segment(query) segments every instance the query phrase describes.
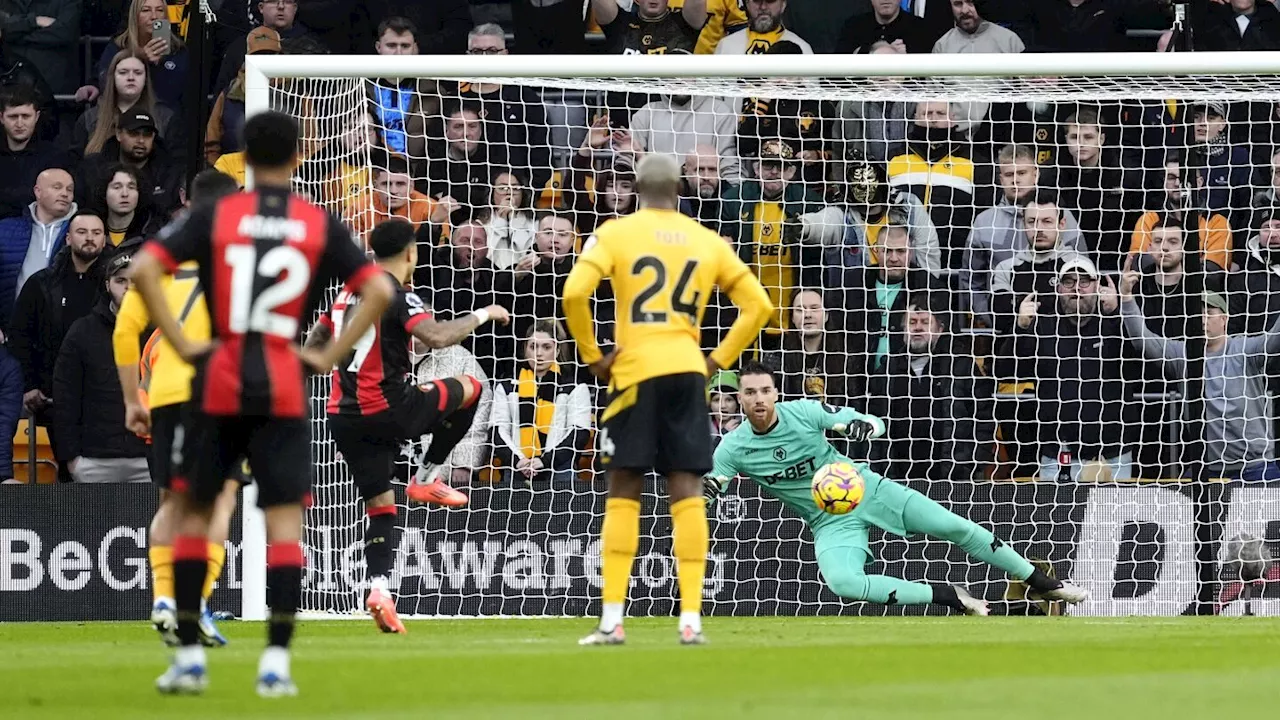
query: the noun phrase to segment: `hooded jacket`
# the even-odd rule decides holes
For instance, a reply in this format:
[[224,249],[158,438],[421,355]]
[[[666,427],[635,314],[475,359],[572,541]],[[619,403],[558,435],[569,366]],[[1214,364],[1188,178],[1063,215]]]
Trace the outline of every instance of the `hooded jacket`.
[[[20,289],[18,285],[33,233],[37,224],[34,218],[35,202],[24,208],[21,216],[0,220],[0,328],[8,329],[15,299]],[[49,246],[46,257],[51,260],[64,246],[69,226],[69,218],[77,212],[77,206],[73,203],[66,214],[49,224],[44,231],[53,233],[53,240]]]

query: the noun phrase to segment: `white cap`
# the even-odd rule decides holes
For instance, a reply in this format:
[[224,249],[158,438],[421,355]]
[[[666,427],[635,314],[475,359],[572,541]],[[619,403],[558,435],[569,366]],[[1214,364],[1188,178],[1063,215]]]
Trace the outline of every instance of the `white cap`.
[[1056,279],[1059,280],[1064,276],[1072,272],[1085,275],[1095,280],[1099,278],[1099,274],[1094,263],[1086,257],[1082,256],[1074,256],[1067,260],[1062,266],[1057,274]]

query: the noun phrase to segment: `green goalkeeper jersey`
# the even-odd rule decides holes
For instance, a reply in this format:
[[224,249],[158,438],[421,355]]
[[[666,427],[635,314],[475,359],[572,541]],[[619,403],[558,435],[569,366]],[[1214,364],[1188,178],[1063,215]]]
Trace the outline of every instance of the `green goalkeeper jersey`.
[[837,426],[859,421],[870,423],[876,428],[876,435],[883,434],[885,428],[882,419],[860,413],[850,408],[840,408],[810,400],[779,402],[775,407],[777,423],[764,434],[757,433],[747,421],[723,437],[714,454],[714,466],[710,476],[717,478],[749,477],[795,512],[811,526],[816,527],[848,517],[823,513],[813,501],[811,490],[813,476],[818,469],[830,463],[843,461],[852,463],[864,477],[866,497],[873,495],[882,479],[864,464],[856,462],[838,453],[827,440],[825,432]]

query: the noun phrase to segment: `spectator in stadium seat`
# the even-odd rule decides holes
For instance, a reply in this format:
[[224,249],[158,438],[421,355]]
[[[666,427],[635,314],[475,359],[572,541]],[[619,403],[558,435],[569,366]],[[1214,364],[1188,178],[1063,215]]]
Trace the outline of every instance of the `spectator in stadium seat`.
[[25,2],[5,3],[2,28],[6,65],[21,60],[33,71],[38,73],[51,92],[61,94],[76,92],[75,79],[79,71],[79,42],[81,30],[81,2],[77,0],[29,0]]
[[[715,54],[739,55],[748,54],[764,54],[769,52],[776,43],[783,42],[794,43],[804,55],[813,52],[808,42],[795,33],[783,26],[783,16],[788,6],[788,0],[743,0],[747,19],[747,26],[725,36],[715,47]],[[686,13],[690,3],[686,0]]]
[[575,0],[511,0],[512,23],[515,33],[513,53],[523,55],[546,54],[586,54],[588,50],[585,40],[588,24],[583,12],[583,3]]
[[709,96],[673,95],[663,94],[640,108],[632,117],[629,130],[644,152],[686,156],[699,146],[715,147],[719,159],[719,177],[726,182],[737,183],[741,175],[738,151],[738,117],[732,106],[723,99]]
[[[778,79],[771,85],[781,91],[775,97],[747,97],[742,105],[742,116],[737,128],[739,156],[750,158],[757,157],[761,143],[771,139],[780,139],[795,148],[798,164],[796,181],[803,183],[815,196],[826,197],[824,186],[828,173],[827,143],[834,135],[835,106],[829,101],[794,97],[790,90],[801,92],[814,89],[809,79]],[[783,40],[772,44],[766,54],[772,55],[802,54],[801,48],[794,42]]]
[[[418,160],[425,159],[428,139],[428,118],[435,118],[440,108],[438,83],[427,79],[408,77],[377,78],[369,87],[370,106],[376,127],[381,129],[385,147],[390,151]],[[412,23],[403,17],[388,17],[378,24],[378,39],[375,45],[377,54],[383,56],[419,55],[419,50],[415,40],[416,29]]]
[[149,206],[142,204],[139,189],[141,180],[136,170],[124,165],[117,165],[113,170],[112,176],[105,188],[102,196],[92,199],[90,206],[98,211],[104,219],[107,233],[106,251],[118,254],[131,254],[168,222],[168,218],[155,213]]
[[[261,26],[275,31],[281,44],[305,38],[319,42],[308,27],[297,21],[299,0],[261,0],[257,4],[257,8],[262,18]],[[215,93],[227,90],[237,75],[242,70],[248,50],[248,34],[231,41],[223,57],[219,72],[212,89]]]
[[[322,178],[319,195],[321,203],[340,208],[342,217],[351,217],[354,213],[351,209],[368,191],[372,184],[372,167],[387,167],[388,157],[372,111],[360,106],[351,113],[348,126],[340,136],[321,149],[311,161],[317,167],[317,175]],[[238,180],[242,188],[244,181],[244,165],[243,152],[221,157],[214,167]]]
[[913,292],[906,301],[904,352],[889,356],[885,372],[871,377],[868,411],[884,419],[888,426],[884,440],[871,443],[871,460],[887,464],[892,477],[946,481],[978,481],[984,478],[987,465],[994,459],[994,425],[991,403],[992,383],[978,368],[965,337],[952,332],[953,315],[945,291]]
[[[837,106],[838,118],[835,128],[836,141],[833,146],[838,150],[838,157],[847,159],[856,155],[874,163],[885,164],[892,158],[905,153],[907,149],[906,138],[912,123],[912,109],[906,101],[878,100],[841,100]],[[870,54],[904,55],[907,50],[900,44],[894,44],[881,40],[872,44],[868,50]],[[879,82],[891,85],[897,81],[882,78]]]
[[908,228],[914,264],[932,275],[938,275],[941,270],[941,257],[937,231],[919,199],[909,192],[890,189],[887,183],[883,166],[854,157],[850,162],[841,166],[849,174],[836,183],[845,205],[826,208],[817,220],[821,226],[836,228],[839,234],[837,238],[825,242],[824,256],[829,275],[828,286],[834,288],[843,287],[842,268],[871,268],[880,263],[880,237],[887,224],[899,224]]
[[89,314],[72,323],[59,350],[53,374],[53,411],[55,432],[59,439],[56,460],[67,468],[77,483],[149,482],[146,442],[127,428],[124,422],[124,406],[119,379],[113,361],[111,339],[119,306],[129,286],[127,272],[131,258],[121,255],[110,261],[105,273],[105,291]]
[[[505,281],[501,298],[495,292],[496,275],[488,256],[488,246],[483,225],[474,219],[456,225],[445,245],[425,245],[419,231],[419,257],[431,259],[418,265],[414,274],[414,285],[421,293],[430,295],[433,312],[441,319],[453,319],[496,303],[512,308],[515,299],[510,280]],[[510,327],[493,326],[472,334],[462,343],[476,358],[489,378],[509,376],[509,365],[515,353],[514,333]]]
[[108,141],[115,136],[119,119],[125,114],[135,109],[151,114],[155,119],[159,134],[172,146],[175,142],[180,146],[174,149],[175,154],[185,152],[185,132],[179,117],[173,110],[158,103],[155,98],[146,64],[140,59],[122,51],[112,61],[107,70],[107,81],[96,105],[85,110],[80,116],[73,128],[70,149],[76,158],[100,152]]
[[140,190],[144,202],[166,216],[180,207],[185,169],[173,160],[163,139],[158,136],[154,117],[142,110],[134,109],[123,114],[118,121],[115,136],[104,144],[102,151],[87,156],[80,165],[76,185],[77,200],[84,206],[91,198],[99,196],[113,175],[112,169],[119,163],[135,168],[141,181]]
[[590,0],[591,11],[608,40],[610,52],[614,54],[692,54],[695,48],[700,30],[707,19],[707,0],[687,0],[679,10],[670,8],[668,0],[637,0],[631,9],[622,9],[615,0]]
[[473,210],[486,206],[489,194],[488,183],[498,169],[506,166],[506,157],[502,148],[495,146],[484,137],[484,125],[482,121],[482,109],[476,101],[447,102],[443,111],[444,127],[442,147],[428,148],[427,161],[426,193],[440,202],[458,206],[451,209],[451,213],[462,207]]
[[886,170],[890,187],[909,192],[923,201],[938,232],[942,255],[942,267],[959,268],[964,239],[972,226],[975,203],[986,201],[987,173],[979,172],[985,164],[978,159],[966,135],[957,126],[957,104],[945,102],[918,102],[914,114],[914,121],[908,132],[907,152],[890,159]]
[[[853,18],[859,18],[867,22],[872,11],[870,2],[848,2],[844,0],[808,0],[806,1],[789,3],[783,18],[786,26],[808,41],[815,54],[831,54],[836,52],[836,45],[847,22]],[[722,0],[727,6],[736,6],[738,0]]]
[[416,35],[421,54],[431,55],[462,54],[466,46],[466,36],[473,23],[467,0],[433,0],[429,3],[418,0],[388,0],[386,16],[404,17],[411,21],[417,30]]
[[724,188],[721,204],[722,234],[730,239],[745,262],[752,267],[779,310],[768,326],[768,332],[775,337],[786,327],[786,302],[797,287],[822,287],[821,233],[840,230],[838,226],[823,226],[817,213],[823,210],[822,203],[801,184],[794,181],[797,171],[794,149],[784,141],[773,140],[763,143],[758,160],[754,162],[754,177]]
[[823,293],[815,289],[801,288],[793,292],[788,308],[790,316],[789,328],[784,332],[780,349],[765,354],[761,361],[780,373],[781,383],[779,389],[782,400],[810,399],[842,407],[851,403],[856,394],[853,390],[863,370],[854,366],[855,357],[849,353],[848,334],[840,323],[844,316],[843,312],[829,313],[825,307]]
[[916,292],[940,288],[937,280],[917,264],[911,247],[909,227],[891,222],[880,233],[879,262],[876,266],[844,270],[839,290],[829,292],[827,302],[832,308],[842,308],[847,317],[837,325],[849,330],[850,366],[858,378],[866,378],[883,372],[890,357],[900,354],[905,350],[905,314],[909,296]]
[[1256,233],[1245,244],[1241,268],[1228,274],[1227,287],[1234,333],[1257,334],[1269,328],[1280,315],[1280,204],[1256,209],[1251,229]]
[[684,185],[680,191],[682,212],[697,220],[707,228],[719,232],[721,221],[720,201],[721,191],[720,165],[721,161],[716,148],[708,145],[699,145],[683,158]]
[[[1135,225],[1129,250],[1130,254],[1146,252],[1150,243],[1151,228],[1164,221],[1163,216],[1168,215],[1175,219],[1177,226],[1181,229],[1184,217],[1183,206],[1182,164],[1176,153],[1165,164],[1163,191],[1159,199],[1159,209],[1149,210],[1140,217]],[[1199,242],[1206,272],[1219,273],[1231,269],[1233,241],[1231,224],[1223,214],[1211,212],[1196,212],[1198,219]]]
[[1060,206],[1075,213],[1084,239],[1092,258],[1096,258],[1099,269],[1104,273],[1113,272],[1121,266],[1129,244],[1128,229],[1136,223],[1136,209],[1140,206],[1145,172],[1140,168],[1127,169],[1121,166],[1118,152],[1108,145],[1108,137],[1096,108],[1084,107],[1069,116],[1063,128],[1065,152],[1060,154],[1055,183],[1060,190]]
[[[464,83],[441,83],[441,94],[448,98],[456,98],[477,103],[483,112],[484,136],[489,143],[502,148],[511,167],[531,178],[534,187],[542,187],[550,179],[552,171],[548,134],[550,130],[540,91],[525,84]],[[505,32],[499,24],[487,23],[473,28],[467,35],[467,53],[474,56],[507,55]]]
[[402,157],[390,156],[385,167],[375,168],[372,173],[370,190],[363,197],[352,204],[350,226],[360,237],[365,238],[372,229],[388,218],[397,217],[406,219],[416,228],[420,228],[426,223],[431,223],[441,230],[448,225],[451,206],[446,200],[434,201],[426,195],[414,189],[407,162]]
[[73,202],[74,186],[71,174],[59,168],[50,168],[40,173],[34,185],[34,201],[18,216],[0,220],[0,328],[8,330],[15,300],[27,279],[48,265],[63,247],[71,218],[78,212],[78,206]]
[[[185,89],[188,83],[188,52],[175,27],[168,41],[152,36],[152,22],[159,20],[168,21],[168,12],[165,0],[133,0],[125,30],[111,40],[96,63],[95,72],[98,79],[97,85],[86,85],[76,90],[76,99],[84,103],[98,98],[100,87],[107,87],[108,70],[116,56],[121,52],[144,59],[157,101],[174,110],[180,110]],[[233,76],[240,65],[236,64],[229,73]]]
[[1040,418],[1041,480],[1106,481],[1133,478],[1133,457],[1126,446],[1125,424],[1132,419],[1131,384],[1140,369],[1124,336],[1120,319],[1115,313],[1119,298],[1110,278],[1101,281],[1096,267],[1088,258],[1076,257],[1064,262],[1058,270],[1052,295],[1032,295],[1022,300],[1014,326],[1015,350],[1019,357],[1032,358]]
[[1280,50],[1280,12],[1273,3],[1266,0],[1227,0],[1223,2],[1193,4],[1191,22],[1195,32],[1196,51],[1269,51]]
[[37,138],[36,131],[41,115],[35,93],[22,85],[0,91],[0,123],[4,131],[4,143],[0,145],[0,219],[22,216],[35,198],[33,190],[38,176],[49,168],[72,169],[72,159],[53,143]]
[[[21,366],[9,351],[5,344],[7,339],[3,331],[0,331],[0,434],[12,439],[16,434],[19,421],[23,414],[23,404],[22,400],[24,383]],[[14,481],[13,454],[14,443],[10,442],[0,442],[0,482],[8,483]]]
[[723,436],[740,425],[742,420],[740,405],[737,397],[740,386],[739,378],[735,372],[720,369],[708,381],[709,404],[713,445],[717,445]]
[[[585,236],[591,236],[597,227],[610,219],[628,215],[636,210],[634,159],[638,154],[638,147],[627,130],[615,130],[611,132],[601,119],[592,126],[582,148],[572,159],[568,174],[568,181],[573,189],[574,209],[577,214],[576,226],[579,233]],[[591,171],[592,155],[611,143],[614,150],[609,162],[597,171]]]
[[939,36],[924,20],[903,9],[901,0],[870,0],[873,12],[871,21],[861,16],[851,17],[845,24],[835,48],[835,53],[870,53],[874,44],[881,41],[900,47],[903,51],[911,53],[929,53]]
[[[98,262],[105,244],[105,227],[101,218],[90,211],[80,210],[70,220],[65,244],[49,266],[33,274],[21,288],[14,306],[9,332],[9,348],[22,367],[25,381],[23,403],[40,425],[52,424],[51,408],[54,403],[53,379],[55,366],[63,341],[73,323],[91,312],[102,292],[102,274]],[[50,427],[50,440],[55,456],[60,456],[60,441],[56,427]],[[64,463],[58,471],[61,481],[72,480]]]
[[510,272],[499,278],[499,293],[504,292],[509,282],[514,301],[512,305],[512,325],[518,337],[524,337],[534,322],[540,319],[563,319],[561,303],[564,284],[575,262],[575,244],[577,240],[571,220],[567,217],[550,211],[541,211],[536,217],[536,229],[534,252],[521,259]]
[[[1280,349],[1280,322],[1260,334],[1228,334],[1228,303],[1220,294],[1209,292],[1204,296],[1204,401],[1205,477],[1257,481],[1280,479],[1280,469],[1277,465],[1272,419],[1272,400],[1267,387],[1267,363]],[[1131,339],[1147,359],[1160,362],[1170,379],[1183,379],[1186,375],[1186,343],[1155,335],[1144,322],[1143,311],[1131,298],[1138,281],[1137,272],[1129,272],[1120,283],[1124,326]]]
[[[218,94],[210,114],[205,133],[205,161],[212,165],[223,155],[243,150],[242,134],[246,115],[245,108],[245,69],[243,63],[239,72],[224,91]],[[279,33],[268,27],[259,27],[251,30],[246,39],[246,54],[256,54],[271,55],[280,54],[282,48]]]
[[514,266],[533,249],[536,231],[535,217],[532,207],[532,191],[516,172],[508,170],[500,172],[493,180],[491,198],[482,215],[485,219],[484,227],[487,238],[489,260],[497,270],[505,270]]
[[[310,29],[313,36],[323,44],[330,54],[368,54],[371,50],[371,44],[377,41],[376,25],[386,14],[384,4],[357,0],[303,0],[298,6],[296,21]],[[442,1],[431,5],[442,5]]]
[[[471,482],[476,471],[486,466],[489,461],[490,420],[493,402],[493,393],[488,375],[471,351],[460,344],[430,350],[414,363],[414,382],[420,386],[429,384],[434,380],[469,375],[480,381],[481,394],[470,430],[448,456],[446,464],[450,469],[450,484],[454,487],[465,486]],[[415,450],[424,454],[429,444],[425,442],[417,442]],[[423,463],[416,457],[415,467]]]
[[[980,14],[977,6],[978,0],[947,0],[954,17],[954,25],[933,45],[933,54],[1014,54],[1023,52],[1026,47],[1016,33],[987,21]],[[976,126],[985,121],[989,108],[989,103],[978,101],[961,103],[959,127],[972,135]],[[934,6],[940,4],[935,0]]]
[[1029,51],[1041,53],[1052,52],[1113,52],[1125,50],[1128,46],[1127,30],[1132,29],[1164,29],[1169,27],[1169,4],[1163,0],[1127,0],[1121,3],[1110,0],[1040,0],[1023,3],[1026,22],[1022,24],[1030,37],[1024,37]]
[[1191,107],[1192,135],[1186,161],[1193,184],[1192,196],[1198,207],[1205,208],[1211,212],[1226,214],[1229,218],[1242,217],[1248,219],[1253,169],[1249,149],[1246,144],[1236,144],[1227,131],[1227,108],[1222,102],[1209,102]]
[[498,383],[494,389],[492,420],[495,457],[504,469],[504,479],[511,483],[526,486],[551,482],[561,486],[574,482],[576,459],[587,448],[592,424],[592,395],[590,386],[576,381],[568,367],[570,344],[558,320],[538,320],[522,338],[521,347],[524,362],[513,379]]
[[[1004,146],[997,155],[997,175],[1003,193],[997,205],[982,212],[975,219],[966,244],[966,250],[957,278],[960,291],[960,306],[969,308],[987,327],[993,327],[991,316],[991,272],[1002,262],[1029,248],[1023,217],[1023,208],[1037,193],[1043,172],[1036,162],[1036,148],[1030,144]],[[1079,252],[1087,251],[1076,220],[1071,211],[1063,210],[1064,227],[1060,237],[1061,247]]]

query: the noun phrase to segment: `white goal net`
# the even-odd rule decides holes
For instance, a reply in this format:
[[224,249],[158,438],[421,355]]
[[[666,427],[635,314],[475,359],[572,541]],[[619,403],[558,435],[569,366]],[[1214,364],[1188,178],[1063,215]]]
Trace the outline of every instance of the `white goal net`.
[[[401,613],[431,615],[589,615],[598,612],[600,527],[606,486],[591,448],[602,390],[585,371],[564,331],[559,296],[567,272],[599,223],[635,211],[635,160],[648,151],[679,155],[687,174],[682,210],[725,237],[756,272],[781,310],[745,355],[779,371],[782,399],[814,398],[886,418],[887,438],[842,449],[990,529],[1025,555],[1093,592],[1081,614],[1243,613],[1280,610],[1276,569],[1232,562],[1245,549],[1280,542],[1280,482],[1272,401],[1280,351],[1280,84],[1271,73],[1246,73],[1249,57],[1194,56],[1216,75],[1186,75],[1187,57],[1095,56],[1090,66],[1064,56],[892,58],[892,68],[871,58],[749,58],[754,77],[724,77],[729,58],[672,58],[636,65],[636,77],[618,77],[619,58],[542,59],[536,58],[363,58],[358,66],[315,65],[321,58],[250,58],[250,107],[284,109],[299,116],[306,140],[296,186],[347,220],[360,237],[389,215],[406,217],[420,229],[416,290],[445,319],[497,302],[513,311],[510,328],[485,327],[462,346],[418,357],[418,380],[479,371],[490,384],[474,433],[451,457],[449,478],[472,499],[465,510],[400,508],[403,529],[392,580]],[[904,610],[843,601],[821,583],[808,530],[757,487],[740,479],[714,509],[705,607],[713,614],[877,614]],[[316,503],[308,515],[305,610],[344,614],[361,609],[363,509],[324,427],[327,381],[315,383]],[[1025,601],[1019,586],[942,541],[873,533],[867,572],[964,585],[1014,614],[1055,609]],[[647,495],[629,613],[670,614],[677,596],[662,480],[655,478]],[[709,382],[713,431],[721,434],[740,423],[732,370]],[[703,321],[705,346],[713,347],[735,317],[727,299],[714,298]],[[613,302],[602,294],[593,307],[601,343],[612,342]],[[402,482],[413,470],[415,449],[405,449]],[[1138,63],[1116,74],[1102,63]]]

